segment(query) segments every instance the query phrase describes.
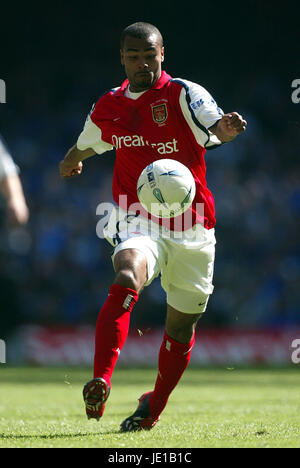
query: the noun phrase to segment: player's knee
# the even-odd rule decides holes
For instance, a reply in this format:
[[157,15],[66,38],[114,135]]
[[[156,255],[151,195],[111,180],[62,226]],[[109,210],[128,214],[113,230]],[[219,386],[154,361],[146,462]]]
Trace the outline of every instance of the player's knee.
[[122,269],[117,272],[115,279],[115,283],[116,283],[124,287],[132,289],[138,292],[142,289],[143,285],[143,281],[139,278],[138,277],[132,269],[126,268],[127,269]]
[[168,305],[168,310],[166,324],[166,331],[169,336],[175,340],[181,343],[188,343],[192,339],[196,326],[197,322],[200,317],[200,314],[184,314],[176,310]]
[[167,334],[176,341],[180,343],[187,343],[192,339],[195,329],[195,325],[175,326],[169,325],[166,329]]
[[115,283],[127,288],[133,289],[139,293],[147,280],[147,264],[145,256],[139,251],[134,249],[124,249],[117,253],[114,259],[114,266],[116,274]]

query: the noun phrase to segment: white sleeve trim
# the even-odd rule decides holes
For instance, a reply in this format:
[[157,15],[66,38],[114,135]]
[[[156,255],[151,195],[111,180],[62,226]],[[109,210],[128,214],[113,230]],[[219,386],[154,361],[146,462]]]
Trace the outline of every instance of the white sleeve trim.
[[182,90],[181,90],[179,102],[184,116],[196,139],[197,143],[203,147],[208,148],[223,144],[213,133],[209,131],[209,128],[222,118],[224,114],[212,97],[203,87],[199,85],[186,80],[178,79],[173,80],[180,82],[183,86]]
[[12,158],[6,147],[0,137],[0,181],[1,181],[7,177],[15,175],[19,174],[19,170]]
[[113,149],[112,145],[103,141],[102,138],[102,133],[100,128],[92,122],[90,116],[88,116],[83,130],[79,136],[77,143],[77,148],[82,151],[87,150],[85,149],[92,148],[97,154],[101,154],[105,152]]

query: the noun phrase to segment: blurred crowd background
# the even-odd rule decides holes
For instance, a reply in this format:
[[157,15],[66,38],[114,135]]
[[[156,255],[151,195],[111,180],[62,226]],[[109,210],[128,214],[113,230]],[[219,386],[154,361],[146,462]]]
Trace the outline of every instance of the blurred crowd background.
[[[238,111],[248,122],[248,131],[233,142],[206,153],[208,185],[215,197],[217,218],[216,232],[217,244],[214,281],[215,290],[201,325],[209,327],[284,327],[300,324],[300,260],[299,237],[300,189],[299,151],[300,105],[291,102],[292,80],[300,78],[297,21],[300,6],[291,6],[288,14],[271,2],[232,3],[229,8],[222,2],[192,3],[185,9],[180,2],[164,1],[161,6],[117,3],[112,7],[103,2],[87,2],[83,4],[64,2],[39,5],[30,2],[17,7],[10,3],[2,7],[0,78],[5,80],[7,88],[7,104],[0,104],[0,131],[21,171],[21,178],[30,211],[30,221],[25,227],[11,228],[6,225],[2,203],[0,250],[0,337],[5,337],[15,326],[26,323],[49,324],[94,324],[114,276],[110,257],[111,246],[96,236],[96,207],[102,201],[112,201],[111,188],[114,152],[89,159],[84,165],[83,175],[72,180],[60,180],[57,165],[77,139],[91,106],[103,92],[120,84],[126,78],[119,62],[119,37],[123,28],[138,20],[151,22],[160,29],[165,39],[166,57],[164,68],[173,76],[197,82],[207,89],[225,112]],[[165,296],[158,279],[144,291],[132,317],[132,326],[152,327],[164,324]]]

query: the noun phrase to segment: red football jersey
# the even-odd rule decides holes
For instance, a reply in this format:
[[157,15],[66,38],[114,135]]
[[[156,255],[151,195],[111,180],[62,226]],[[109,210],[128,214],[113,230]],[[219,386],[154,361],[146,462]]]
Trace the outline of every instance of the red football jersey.
[[[121,86],[108,92],[101,97],[91,111],[89,119],[100,131],[98,136],[99,142],[104,142],[104,148],[98,151],[95,144],[95,150],[100,153],[113,147],[117,150],[114,168],[112,192],[115,202],[124,209],[128,209],[131,204],[138,203],[137,190],[137,181],[142,170],[155,160],[168,158],[177,160],[187,166],[192,173],[196,184],[196,194],[192,205],[189,209],[192,213],[192,224],[201,221],[208,230],[215,226],[215,217],[214,200],[206,182],[206,169],[204,155],[207,147],[213,147],[213,136],[209,131],[206,125],[212,126],[223,114],[209,94],[205,89],[188,81],[177,79],[173,79],[163,70],[161,77],[150,89],[143,93],[136,99],[131,99],[126,96],[126,90],[130,82],[126,79]],[[88,147],[93,147],[85,136],[89,133],[87,128],[79,138],[77,145],[81,149]],[[150,217],[161,224],[167,223],[171,230],[177,230],[176,217],[170,221]],[[124,199],[127,195],[127,206],[120,204],[120,200]],[[197,203],[203,206],[202,214],[196,208]],[[199,116],[209,114],[209,118],[204,116],[201,123]],[[181,229],[188,229],[192,225],[184,225]],[[142,208],[142,214],[147,216],[146,212]]]

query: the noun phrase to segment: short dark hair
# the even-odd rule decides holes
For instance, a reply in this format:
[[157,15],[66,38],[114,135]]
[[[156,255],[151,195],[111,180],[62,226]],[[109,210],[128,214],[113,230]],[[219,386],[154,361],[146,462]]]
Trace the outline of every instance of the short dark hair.
[[122,32],[120,41],[121,47],[121,49],[123,49],[126,35],[127,36],[129,36],[140,39],[147,39],[150,35],[155,34],[156,34],[161,44],[162,47],[163,45],[163,39],[162,35],[158,29],[158,28],[153,25],[149,23],[143,22],[136,22],[126,27]]

